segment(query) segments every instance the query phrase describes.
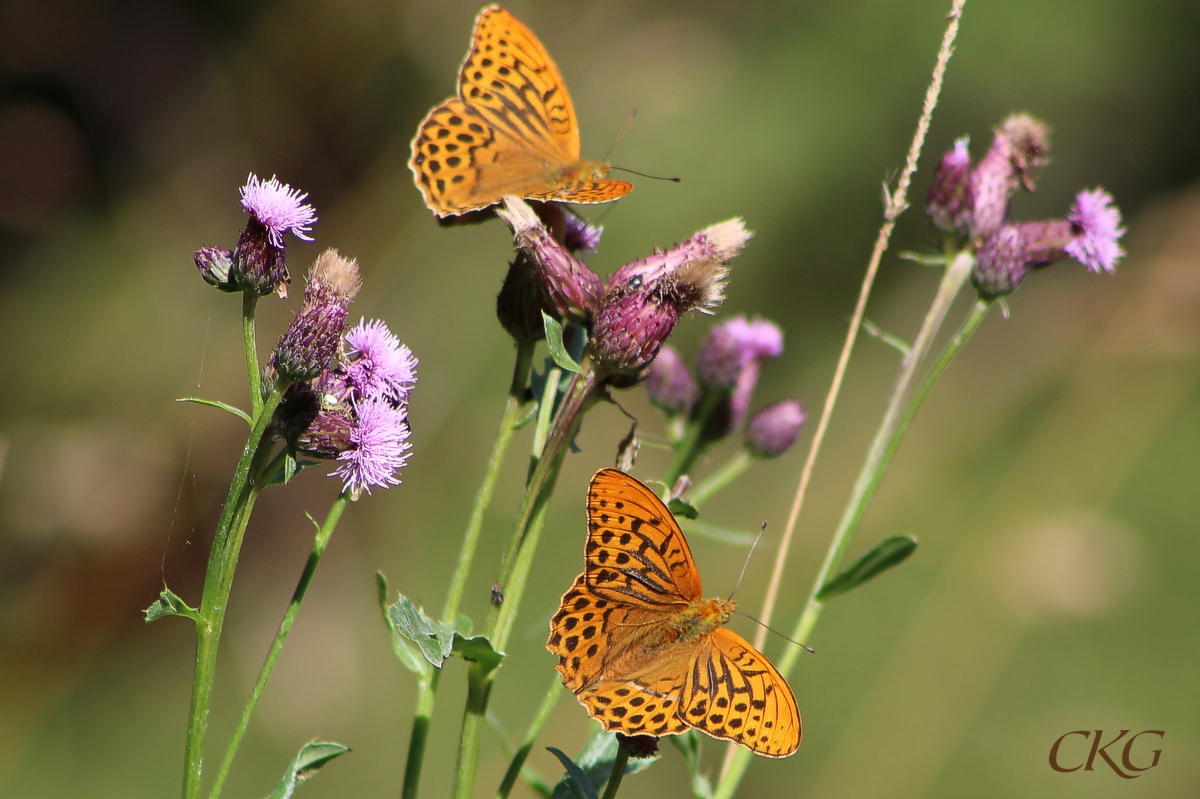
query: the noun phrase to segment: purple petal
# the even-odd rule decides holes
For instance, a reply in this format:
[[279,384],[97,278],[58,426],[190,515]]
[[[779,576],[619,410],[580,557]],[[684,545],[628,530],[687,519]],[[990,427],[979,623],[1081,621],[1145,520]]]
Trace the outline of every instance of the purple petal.
[[283,234],[289,231],[298,238],[307,241],[313,240],[308,235],[317,219],[315,211],[311,205],[303,203],[308,195],[282,183],[275,176],[264,182],[251,172],[245,186],[240,189],[243,207],[270,231],[271,243],[277,247],[283,247]]
[[1121,215],[1110,194],[1098,188],[1094,190],[1080,192],[1068,216],[1076,233],[1076,238],[1065,247],[1066,252],[1093,272],[1105,271],[1110,273],[1114,271],[1116,264],[1125,253],[1118,243],[1125,231],[1121,224]]

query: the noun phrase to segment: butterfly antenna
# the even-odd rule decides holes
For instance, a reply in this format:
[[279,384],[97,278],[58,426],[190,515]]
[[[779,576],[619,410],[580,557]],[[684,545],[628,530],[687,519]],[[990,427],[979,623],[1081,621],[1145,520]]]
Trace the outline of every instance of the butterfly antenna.
[[609,149],[601,160],[606,163],[617,145],[623,137],[637,113],[637,109],[633,108],[612,142]]
[[652,179],[668,181],[678,183],[682,183],[682,178],[678,176],[662,176],[645,173],[631,169],[617,166],[610,166],[611,171],[621,171],[647,178]]
[[767,521],[764,521],[756,538],[745,560],[737,583],[728,598],[731,600],[738,589],[743,579],[751,558],[767,526]]
[[758,624],[769,631],[777,635],[784,640],[796,645],[809,652],[815,654],[815,649],[792,639],[767,625],[755,618],[739,611],[733,611],[738,615],[745,617]]

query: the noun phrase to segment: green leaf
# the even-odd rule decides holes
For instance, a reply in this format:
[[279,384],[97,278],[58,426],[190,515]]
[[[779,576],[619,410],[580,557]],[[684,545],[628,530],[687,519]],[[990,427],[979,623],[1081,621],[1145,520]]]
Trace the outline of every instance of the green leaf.
[[845,593],[874,578],[881,573],[901,563],[914,552],[918,544],[917,539],[907,536],[893,536],[884,540],[857,560],[852,566],[828,581],[817,593],[817,599],[822,600]]
[[249,415],[240,409],[223,402],[197,397],[183,397],[176,400],[178,402],[199,404],[223,410],[241,418],[253,427],[253,421]]
[[[567,773],[563,779],[566,783],[571,793],[578,799],[599,799],[597,790],[581,767],[576,764],[572,759],[560,750],[554,747],[546,747],[562,764]],[[553,797],[559,797],[557,786]]]
[[901,353],[902,357],[907,358],[911,351],[911,345],[899,338],[884,331],[869,320],[865,319],[862,322],[862,327],[864,331]]
[[320,461],[312,460],[297,460],[292,453],[288,452],[282,458],[282,469],[277,466],[262,479],[262,485],[269,486],[286,484],[298,473],[309,468],[320,465]]
[[514,432],[520,430],[529,425],[532,421],[536,419],[538,415],[538,404],[535,402],[531,402],[524,416],[517,420],[513,427]]
[[676,497],[668,502],[668,509],[677,517],[682,517],[691,520],[696,520],[699,516],[699,512],[697,508],[680,498]]
[[348,747],[336,743],[312,741],[302,747],[285,772],[276,789],[267,799],[288,799],[292,796],[299,784],[315,775],[316,771],[335,758],[349,751]]
[[[618,745],[615,733],[605,732],[597,726],[575,762],[585,775],[592,789],[597,792],[609,781],[618,752]],[[570,769],[555,787],[551,799],[569,799],[576,795],[572,788]],[[631,757],[627,762],[625,775],[634,774],[646,769],[656,762],[657,758],[636,759]]]
[[565,370],[577,373],[581,371],[580,366],[568,351],[563,341],[563,326],[543,310],[542,315],[547,345],[551,357],[558,366]]
[[487,636],[483,635],[468,637],[456,632],[453,639],[452,654],[456,655],[469,662],[478,663],[485,675],[490,673],[500,666],[504,658],[504,654],[496,651]]
[[164,587],[158,599],[144,611],[146,623],[155,621],[166,616],[178,615],[187,617],[198,623],[201,619],[199,612],[195,609],[189,606],[179,597],[169,589]]
[[410,599],[401,595],[396,602],[387,607],[387,613],[399,635],[417,645],[426,661],[439,669],[452,651],[456,632],[453,626],[432,619]]
[[387,602],[389,592],[386,576],[381,572],[377,572],[377,585],[379,602],[385,622],[389,628],[394,652],[402,663],[411,671],[426,679],[431,673],[431,666],[425,659],[417,646],[399,632],[389,610]]
[[912,251],[900,251],[897,256],[901,259],[929,266],[948,266],[951,260],[948,256],[940,254],[931,254],[919,253]]

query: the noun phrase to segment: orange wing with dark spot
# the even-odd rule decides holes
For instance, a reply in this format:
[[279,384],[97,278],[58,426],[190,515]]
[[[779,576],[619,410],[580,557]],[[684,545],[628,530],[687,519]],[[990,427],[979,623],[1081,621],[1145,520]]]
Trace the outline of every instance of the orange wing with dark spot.
[[588,537],[585,549],[585,576],[589,587],[597,594],[615,601],[654,606],[685,604],[702,597],[701,581],[686,540],[671,512],[652,490],[634,478],[616,469],[602,469],[592,478],[587,499]]

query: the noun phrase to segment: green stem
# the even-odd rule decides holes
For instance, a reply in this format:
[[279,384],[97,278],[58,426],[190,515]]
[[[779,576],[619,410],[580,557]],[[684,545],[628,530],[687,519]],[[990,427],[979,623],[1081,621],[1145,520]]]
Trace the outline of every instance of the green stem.
[[513,755],[508,769],[496,794],[496,799],[507,799],[521,773],[534,744],[562,692],[564,686],[559,675],[556,671],[552,677],[551,683],[519,747]]
[[498,476],[525,402],[525,393],[533,358],[534,349],[532,345],[521,344],[518,349],[513,375],[500,427],[475,500],[442,614],[443,621],[452,622],[456,616],[479,539],[485,514],[489,506]]
[[[573,374],[542,453],[527,483],[526,490],[498,581],[504,601],[498,606],[493,605],[489,614],[486,634],[497,651],[504,651],[519,609],[561,463],[582,414],[594,399],[594,391],[601,381],[588,359],[584,359],[581,373]],[[477,664],[471,664],[468,676],[468,694],[460,737],[453,792],[455,799],[470,799],[474,784],[480,743],[491,689],[497,671],[486,672]]]
[[675,447],[675,452],[664,477],[668,492],[672,489],[679,477],[688,472],[707,448],[702,436],[710,418],[720,403],[729,395],[723,392],[706,390],[702,395],[698,405],[689,418],[682,438]]
[[184,799],[196,799],[200,793],[203,750],[212,695],[217,651],[232,582],[243,537],[259,488],[251,484],[251,469],[273,414],[282,397],[282,387],[273,390],[260,410],[239,460],[216,530],[208,564],[197,626],[197,655],[187,736],[183,792]]
[[258,297],[248,292],[242,292],[242,320],[243,342],[251,396],[251,418],[257,419],[263,405],[262,379],[257,355],[255,325],[255,314]]
[[706,500],[727,486],[743,474],[755,460],[749,451],[743,448],[716,471],[710,475],[701,483],[690,491],[685,497],[690,504],[697,508]]
[[253,713],[264,690],[294,622],[300,607],[339,520],[349,500],[348,493],[343,492],[333,503],[322,526],[317,530],[311,551],[290,603],[239,720],[209,795],[211,799],[217,799],[227,777],[236,753],[247,730]]
[[[457,614],[481,533],[483,520],[490,503],[498,477],[525,401],[525,393],[534,354],[534,344],[519,344],[504,412],[472,509],[442,612],[442,620],[452,623]],[[417,799],[429,728],[441,674],[441,669],[434,669],[428,677],[419,680],[402,790],[402,799]]]
[[[986,309],[977,304],[918,391],[911,393],[912,385],[921,364],[925,361],[935,336],[957,294],[969,278],[974,260],[970,251],[963,251],[956,256],[945,271],[937,292],[926,313],[908,356],[904,358],[882,419],[813,585],[804,609],[790,637],[801,644],[807,644],[824,606],[817,598],[817,593],[838,570],[904,432],[930,388],[982,319]],[[738,748],[727,762],[713,799],[731,799],[749,763],[750,751]],[[776,664],[785,679],[794,667],[801,648],[794,646],[788,648]]]
[[604,793],[602,799],[615,799],[625,773],[629,755],[624,745],[619,745],[616,759]]

